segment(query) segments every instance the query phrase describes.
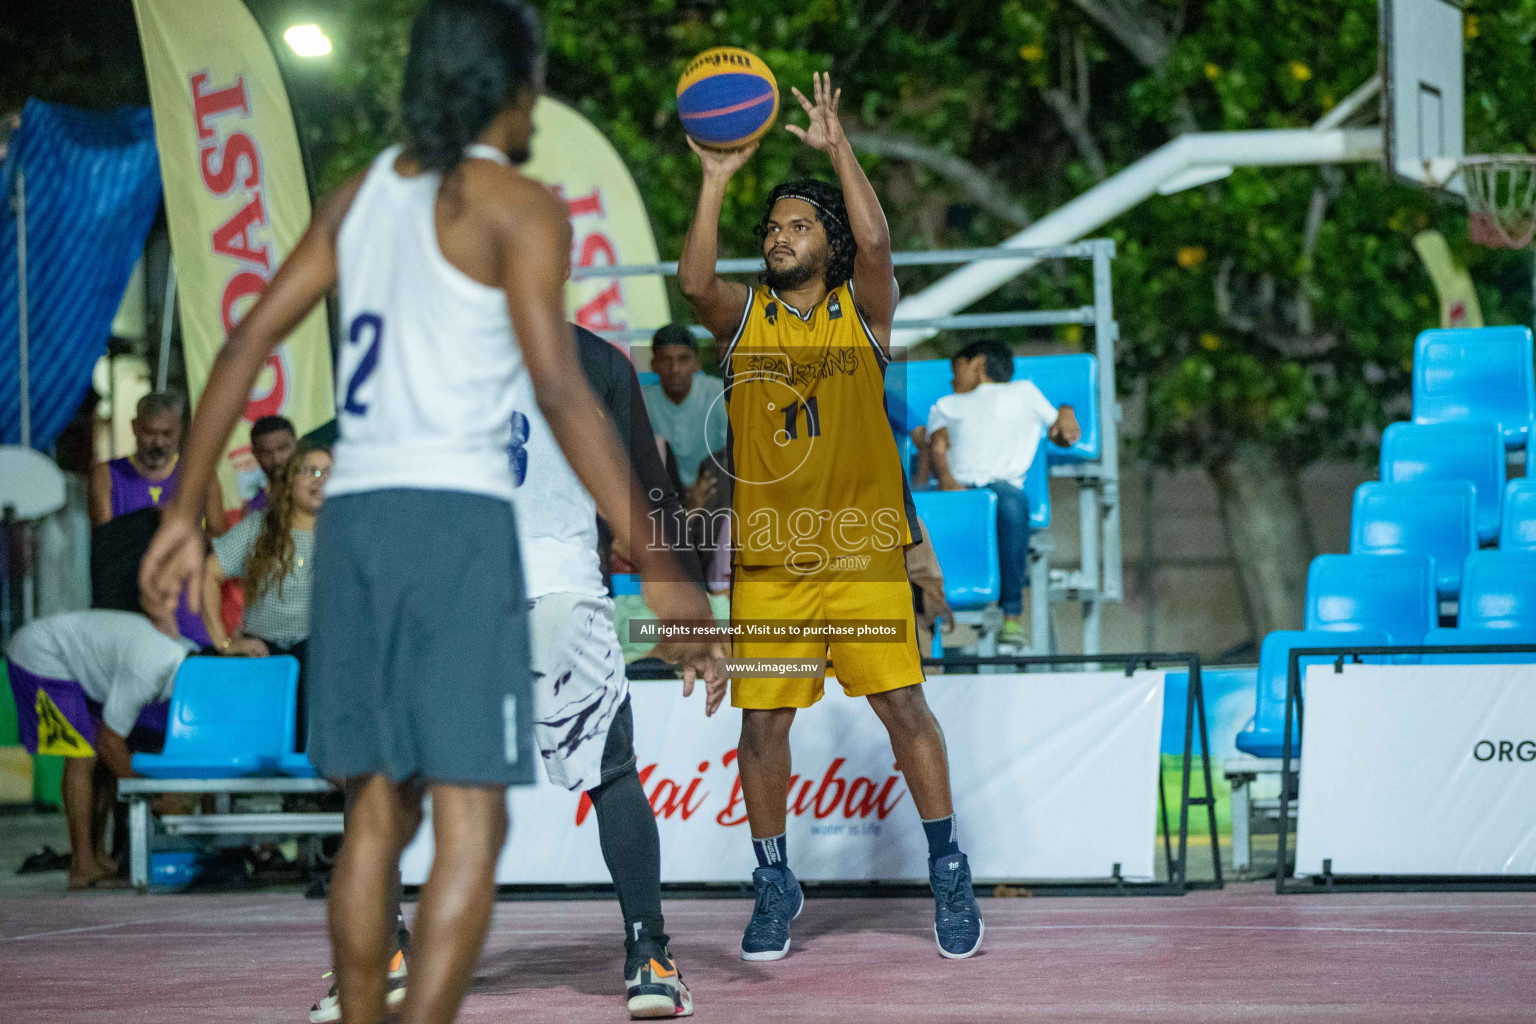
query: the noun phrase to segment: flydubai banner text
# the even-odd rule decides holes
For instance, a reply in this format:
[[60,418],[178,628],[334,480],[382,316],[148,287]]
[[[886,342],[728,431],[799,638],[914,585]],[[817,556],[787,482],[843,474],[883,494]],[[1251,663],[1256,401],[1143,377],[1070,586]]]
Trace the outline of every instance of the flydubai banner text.
[[[1153,878],[1163,681],[1162,672],[1109,672],[933,677],[924,689],[945,732],[961,840],[978,879],[1077,879],[1110,877],[1117,863],[1128,881]],[[809,881],[927,879],[927,847],[907,782],[894,761],[885,730],[864,699],[848,699],[830,685],[827,699],[798,715],[791,736],[794,773],[786,797],[791,864],[799,877]],[[639,773],[660,827],[664,882],[736,882],[748,879],[755,865],[737,766],[738,713],[728,707],[706,719],[700,693],[685,701],[678,683],[637,682],[631,685]],[[500,884],[607,882],[590,801],[546,782],[541,772],[538,785],[510,790],[511,830],[496,873]],[[405,883],[422,884],[433,859],[429,819],[401,860]]]

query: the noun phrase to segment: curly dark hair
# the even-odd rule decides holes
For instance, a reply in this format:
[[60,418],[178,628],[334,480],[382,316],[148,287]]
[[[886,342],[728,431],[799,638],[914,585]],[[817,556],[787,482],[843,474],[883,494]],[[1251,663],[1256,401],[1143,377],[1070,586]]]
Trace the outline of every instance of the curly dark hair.
[[841,189],[835,185],[812,177],[784,182],[773,189],[768,196],[763,215],[754,232],[760,243],[766,237],[769,218],[776,203],[783,198],[797,198],[810,202],[817,212],[817,219],[825,228],[830,250],[824,273],[824,283],[829,290],[851,279],[858,247],[848,222],[848,215]]
[[532,9],[516,0],[431,0],[413,22],[403,75],[401,113],[407,153],[425,169],[448,175],[463,161],[463,148],[474,140],[524,86],[536,86],[542,74],[542,42],[539,21]]

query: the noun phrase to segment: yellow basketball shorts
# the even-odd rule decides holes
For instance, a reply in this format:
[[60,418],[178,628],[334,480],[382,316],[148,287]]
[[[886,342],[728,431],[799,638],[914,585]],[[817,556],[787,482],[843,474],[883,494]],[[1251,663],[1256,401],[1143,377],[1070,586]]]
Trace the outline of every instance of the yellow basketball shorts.
[[[731,591],[731,619],[733,626],[757,620],[806,622],[892,620],[901,622],[901,639],[895,642],[848,639],[816,639],[801,641],[732,638],[732,658],[830,658],[832,673],[849,696],[867,696],[918,684],[925,680],[916,638],[913,599],[902,551],[872,553],[870,563],[862,569],[821,573],[811,578],[799,577],[779,567],[735,567]],[[733,707],[749,709],[806,708],[822,699],[825,680],[816,677],[732,678],[731,697]]]

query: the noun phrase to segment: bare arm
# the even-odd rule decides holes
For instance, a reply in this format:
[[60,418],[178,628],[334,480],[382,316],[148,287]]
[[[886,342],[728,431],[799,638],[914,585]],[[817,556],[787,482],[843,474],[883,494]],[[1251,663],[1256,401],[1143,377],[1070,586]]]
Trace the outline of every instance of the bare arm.
[[700,158],[703,171],[703,179],[693,222],[685,239],[679,263],[679,285],[697,319],[716,339],[717,353],[723,357],[724,348],[735,334],[750,295],[747,285],[718,277],[715,269],[718,256],[718,224],[726,187],[731,177],[756,152],[757,144],[731,152],[720,152],[701,147],[689,139],[689,145]]
[[216,555],[210,554],[204,560],[201,588],[202,599],[201,617],[212,644],[219,652],[226,652],[230,649],[231,639],[224,627],[221,611],[221,586],[226,578]]
[[1048,435],[1051,441],[1061,447],[1072,447],[1081,437],[1081,428],[1075,416],[1075,411],[1072,405],[1063,405],[1058,408],[1058,413],[1055,423],[1049,428]]
[[111,494],[110,469],[108,463],[100,462],[92,467],[88,481],[88,501],[90,522],[93,527],[102,525],[112,519],[111,506]]
[[949,491],[961,490],[965,487],[953,477],[949,464],[948,455],[951,445],[950,438],[945,427],[934,432],[930,440],[929,450],[931,454],[934,473],[942,490]]
[[340,224],[363,178],[360,174],[322,208],[252,308],[231,334],[215,360],[185,446],[182,482],[141,565],[141,598],[146,611],[160,623],[173,622],[178,596],[186,588],[193,611],[201,609],[200,575],[205,544],[198,523],[206,508],[205,496],[217,462],[268,355],[324,297],[337,281],[336,239]]
[[838,176],[850,222],[849,226],[857,244],[853,283],[860,310],[882,347],[888,351],[898,292],[894,278],[889,227],[878,199],[841,127],[838,112],[841,90],[832,89],[829,75],[817,73],[813,79],[814,104],[796,88],[791,90],[811,119],[807,129],[787,124],[786,129],[811,146],[829,155]]
[[207,490],[204,512],[205,522],[205,529],[209,537],[220,537],[228,530],[222,494],[222,489],[215,476]]
[[[650,503],[645,499],[613,426],[591,388],[577,356],[575,340],[564,311],[564,282],[568,272],[571,232],[563,205],[542,187],[531,185],[505,207],[507,214],[498,226],[502,246],[504,283],[510,314],[540,409],[563,453],[613,532],[616,544],[634,561],[646,585],[646,602],[659,618],[671,620],[707,620],[713,617],[701,587],[689,580],[668,547],[648,544]],[[714,661],[719,655],[712,645],[698,644],[684,651],[684,693],[691,693],[696,672],[716,689]]]

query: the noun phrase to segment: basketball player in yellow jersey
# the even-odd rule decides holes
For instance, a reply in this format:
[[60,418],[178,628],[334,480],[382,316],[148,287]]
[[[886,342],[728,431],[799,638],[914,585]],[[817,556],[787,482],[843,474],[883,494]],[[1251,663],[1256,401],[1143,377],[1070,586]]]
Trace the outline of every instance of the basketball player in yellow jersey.
[[[898,643],[838,639],[790,642],[735,640],[734,657],[831,657],[837,679],[849,695],[866,697],[885,726],[927,834],[938,951],[950,959],[975,954],[984,933],[967,860],[958,846],[943,735],[926,702],[903,549],[914,542],[916,521],[884,403],[883,379],[897,297],[888,226],[877,198],[837,119],[840,94],[818,73],[812,101],[792,90],[809,117],[808,127],[786,126],[798,139],[831,157],[839,185],[813,180],[787,182],[772,190],[759,230],[766,271],[756,288],[716,276],[717,230],[725,187],[756,147],[724,154],[694,146],[704,167],[701,195],[680,263],[679,282],[698,319],[715,336],[726,376],[733,483],[732,624],[738,628],[755,620],[897,622],[902,632]],[[786,861],[786,797],[791,771],[788,735],[797,710],[821,699],[822,678],[735,678],[731,684],[732,704],[743,712],[738,764],[757,861],[755,908],[741,945],[746,960],[777,960],[790,949],[790,923],[803,907],[803,894]]]

